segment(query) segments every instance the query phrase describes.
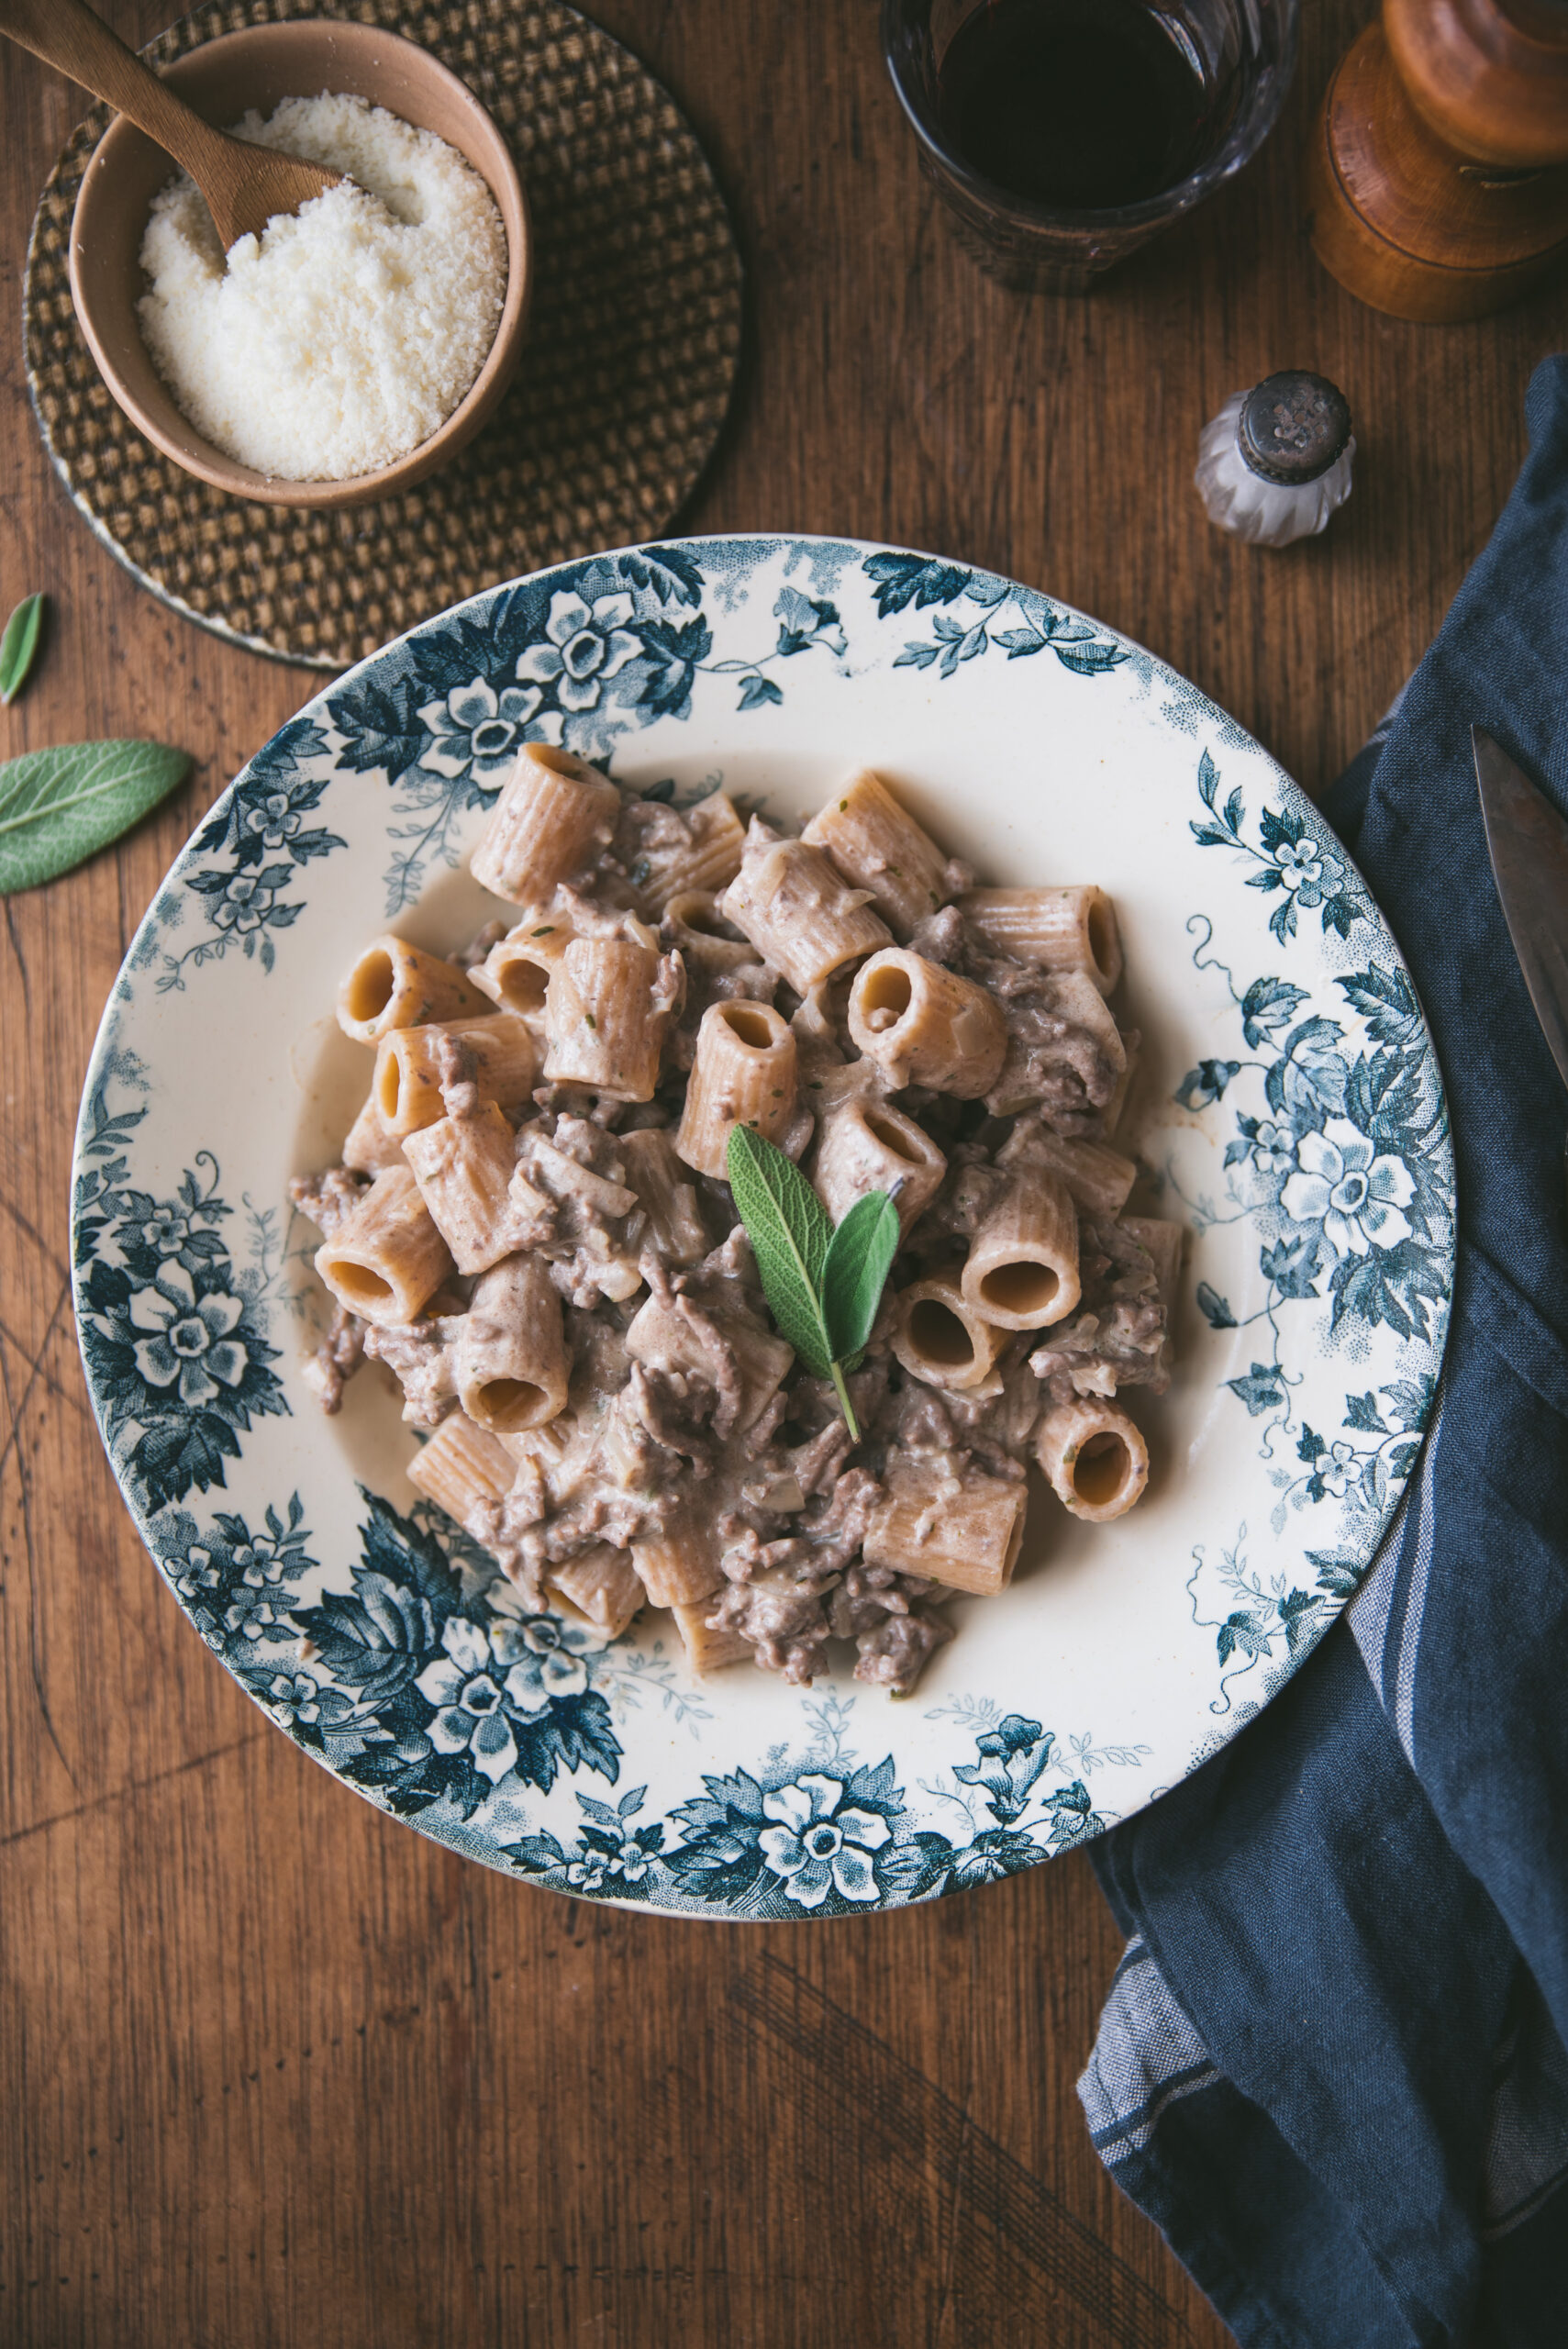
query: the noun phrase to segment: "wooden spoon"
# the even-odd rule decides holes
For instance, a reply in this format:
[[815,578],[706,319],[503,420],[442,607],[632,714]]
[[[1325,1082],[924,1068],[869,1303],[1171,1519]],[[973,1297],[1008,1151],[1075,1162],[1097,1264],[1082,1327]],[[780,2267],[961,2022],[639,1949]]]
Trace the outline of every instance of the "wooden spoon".
[[261,235],[269,219],[291,212],[342,180],[339,173],[229,136],[211,127],[172,93],[147,63],[123,43],[83,0],[0,0],[0,31],[126,116],[185,169],[205,197],[225,251],[245,234]]

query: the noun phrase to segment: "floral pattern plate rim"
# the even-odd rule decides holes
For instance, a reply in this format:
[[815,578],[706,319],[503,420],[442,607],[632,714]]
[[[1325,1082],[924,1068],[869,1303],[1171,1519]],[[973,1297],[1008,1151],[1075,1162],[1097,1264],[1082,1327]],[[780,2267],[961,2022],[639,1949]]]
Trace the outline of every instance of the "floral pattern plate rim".
[[[1453,1275],[1453,1170],[1440,1078],[1410,979],[1358,873],[1297,787],[1234,722],[1142,648],[1034,589],[949,560],[855,540],[759,537],[669,540],[554,567],[440,614],[329,685],[256,755],[195,832],[139,930],[105,1016],[83,1097],[74,1171],[73,1252],[80,1338],[100,1431],[141,1536],[196,1631],[286,1733],[369,1800],[488,1865],[580,1896],[722,1920],[860,1915],[997,1879],[1079,1844],[1136,1810],[1233,1736],[1307,1654],[1361,1579],[1407,1486],[1435,1394]],[[805,814],[855,764],[883,767],[941,838],[991,879],[1097,879],[1117,897],[1128,942],[1129,1015],[1144,1035],[1135,1124],[1150,1205],[1189,1225],[1173,1390],[1144,1413],[1156,1471],[1146,1504],[1114,1527],[1082,1528],[1037,1495],[1021,1573],[1002,1601],[959,1603],[960,1634],[903,1704],[837,1677],[803,1692],[746,1669],[692,1682],[666,1618],[646,1616],[612,1647],[525,1609],[483,1553],[422,1505],[402,1473],[412,1444],[390,1399],[361,1377],[339,1420],[321,1419],[299,1373],[314,1310],[310,1232],[290,1223],[287,1176],[332,1158],[370,1069],[329,1018],[339,972],[362,939],[394,919],[422,943],[450,947],[487,909],[460,864],[523,740],[565,741],[633,785],[684,804],[720,785],[784,814]]]

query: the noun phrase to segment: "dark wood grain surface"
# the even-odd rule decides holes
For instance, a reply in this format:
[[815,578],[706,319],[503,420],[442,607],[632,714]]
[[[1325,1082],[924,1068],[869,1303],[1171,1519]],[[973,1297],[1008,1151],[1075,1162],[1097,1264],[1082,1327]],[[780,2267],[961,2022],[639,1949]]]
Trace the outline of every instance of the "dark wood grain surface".
[[[67,1183],[75,1104],[98,1014],[141,912],[200,809],[320,679],[227,648],[157,606],[93,539],[48,469],[27,405],[17,320],[34,195],[83,103],[8,50],[0,54],[5,224],[0,244],[0,604],[43,587],[55,613],[37,682],[0,722],[0,753],[108,732],[177,740],[196,758],[195,781],[116,852],[5,908],[0,1200],[0,1642],[5,1735],[0,1837],[0,2341],[10,2349],[357,2349],[483,2343],[647,2344],[1213,2349],[1227,2337],[1161,2243],[1099,2170],[1073,2096],[1118,1942],[1081,1855],[919,1911],[812,1928],[706,1926],[591,1909],[484,1873],[351,1798],[272,1730],[211,1658],[158,1582],[119,1502],[84,1402],[67,1289]],[[1369,11],[1339,0],[1307,0],[1303,67],[1285,122],[1251,177],[1086,303],[1024,302],[979,278],[940,227],[880,64],[872,0],[599,0],[598,15],[651,61],[693,116],[731,197],[750,271],[749,355],[731,425],[688,517],[695,529],[784,527],[895,539],[1014,573],[1114,622],[1194,676],[1315,789],[1353,750],[1417,660],[1503,499],[1523,449],[1523,387],[1568,317],[1561,293],[1476,326],[1421,329],[1360,310],[1311,261],[1300,194],[1300,148],[1331,61]],[[1230,390],[1285,363],[1318,367],[1344,386],[1356,416],[1358,489],[1328,537],[1282,556],[1242,550],[1208,530],[1190,484],[1198,427]],[[116,0],[104,12],[135,40],[164,21],[156,0]]]

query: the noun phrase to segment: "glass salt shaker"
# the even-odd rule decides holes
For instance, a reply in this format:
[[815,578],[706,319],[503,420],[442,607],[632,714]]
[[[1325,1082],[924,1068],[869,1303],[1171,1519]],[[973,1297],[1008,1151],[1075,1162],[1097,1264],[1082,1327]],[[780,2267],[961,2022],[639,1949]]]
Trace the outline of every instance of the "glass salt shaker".
[[1251,391],[1234,394],[1202,432],[1195,482],[1211,523],[1246,541],[1279,547],[1324,529],[1332,514],[1351,495],[1354,442],[1348,403],[1330,381],[1307,371],[1288,370],[1270,375]]

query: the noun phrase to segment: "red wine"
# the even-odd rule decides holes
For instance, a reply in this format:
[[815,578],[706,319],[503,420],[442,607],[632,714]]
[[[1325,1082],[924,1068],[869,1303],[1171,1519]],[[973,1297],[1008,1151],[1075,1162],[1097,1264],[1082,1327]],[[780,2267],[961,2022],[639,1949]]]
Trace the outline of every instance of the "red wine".
[[959,155],[976,173],[1015,195],[1052,208],[1077,210],[1118,206],[1156,195],[1185,175],[1198,159],[1211,101],[1195,66],[1152,10],[1137,0],[984,0],[955,32],[940,63],[939,86],[943,130]]

